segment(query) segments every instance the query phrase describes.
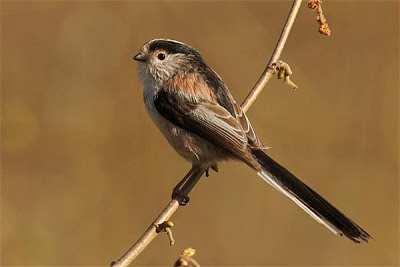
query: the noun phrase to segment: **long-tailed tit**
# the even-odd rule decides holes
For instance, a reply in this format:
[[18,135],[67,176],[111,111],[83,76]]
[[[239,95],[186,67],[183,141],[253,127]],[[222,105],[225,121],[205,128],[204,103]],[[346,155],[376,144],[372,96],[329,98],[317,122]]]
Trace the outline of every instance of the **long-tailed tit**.
[[165,39],[155,39],[144,44],[134,59],[139,61],[139,74],[144,86],[144,101],[149,114],[161,132],[178,154],[196,166],[205,169],[220,161],[234,159],[240,160],[255,170],[259,176],[276,189],[288,197],[317,221],[325,226],[335,234],[343,234],[354,242],[367,241],[371,236],[322,197],[267,155],[261,142],[245,114],[236,102],[222,79],[207,65],[198,51],[187,45],[177,41]]

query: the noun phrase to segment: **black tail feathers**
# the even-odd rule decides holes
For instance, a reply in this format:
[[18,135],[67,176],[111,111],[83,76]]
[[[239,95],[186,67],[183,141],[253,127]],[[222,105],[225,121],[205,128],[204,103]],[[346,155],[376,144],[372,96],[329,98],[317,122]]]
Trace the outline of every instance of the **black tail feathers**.
[[361,240],[367,242],[371,237],[368,233],[355,223],[317,193],[301,181],[286,169],[280,165],[271,158],[262,150],[254,150],[253,155],[263,167],[263,171],[258,173],[264,180],[286,195],[316,220],[325,226],[330,230],[336,234],[344,235],[356,243],[360,243]]

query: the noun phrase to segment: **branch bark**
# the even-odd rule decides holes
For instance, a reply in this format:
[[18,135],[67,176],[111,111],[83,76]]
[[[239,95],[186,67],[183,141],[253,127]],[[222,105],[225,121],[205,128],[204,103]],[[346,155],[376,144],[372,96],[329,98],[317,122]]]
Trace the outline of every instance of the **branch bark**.
[[[280,57],[300,7],[302,0],[294,0],[294,1],[285,24],[282,31],[273,53],[266,67],[257,82],[241,105],[242,108],[246,113],[273,75],[273,69],[271,68],[271,64],[278,61]],[[157,235],[155,224],[156,225],[160,224],[170,219],[171,217],[179,207],[179,200],[174,197],[159,215],[151,224],[145,232],[127,252],[117,261],[111,263],[111,266],[116,267],[126,267],[148,246]],[[204,174],[205,170],[194,170],[192,169],[188,172],[189,180],[196,181]]]

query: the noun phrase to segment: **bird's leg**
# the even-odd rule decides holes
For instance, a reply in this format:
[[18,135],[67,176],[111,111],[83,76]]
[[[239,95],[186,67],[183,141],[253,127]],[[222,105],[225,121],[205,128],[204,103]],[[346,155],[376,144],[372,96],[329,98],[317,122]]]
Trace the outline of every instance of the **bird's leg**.
[[210,175],[209,170],[210,172],[210,169],[214,170],[215,172],[219,172],[220,168],[219,170],[219,165],[216,163],[214,163],[210,165],[206,170],[206,177],[209,177]]
[[194,169],[193,166],[189,171],[181,180],[174,188],[173,190],[172,197],[173,198],[178,195],[179,197],[181,194],[180,190],[182,186],[187,180],[192,173],[193,173]]
[[186,205],[189,201],[190,200],[188,196],[188,195],[197,183],[203,174],[206,170],[206,168],[197,166],[192,166],[191,170],[187,173],[183,179],[175,186],[173,190],[172,197],[178,200],[180,205],[182,206]]

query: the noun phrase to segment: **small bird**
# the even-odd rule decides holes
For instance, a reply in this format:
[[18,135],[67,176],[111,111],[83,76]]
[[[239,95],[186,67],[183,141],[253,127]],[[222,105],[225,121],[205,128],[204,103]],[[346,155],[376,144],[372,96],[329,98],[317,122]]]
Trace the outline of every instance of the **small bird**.
[[133,57],[139,64],[139,75],[144,87],[144,102],[150,116],[161,132],[178,154],[188,161],[195,167],[205,170],[221,161],[235,159],[243,162],[256,171],[261,178],[293,201],[313,218],[337,235],[344,235],[355,242],[368,241],[371,236],[322,197],[287,170],[268,156],[263,145],[242,109],[236,102],[227,87],[218,74],[207,65],[198,51],[190,46],[178,41],[167,39],[154,39],[144,44],[137,55]]

